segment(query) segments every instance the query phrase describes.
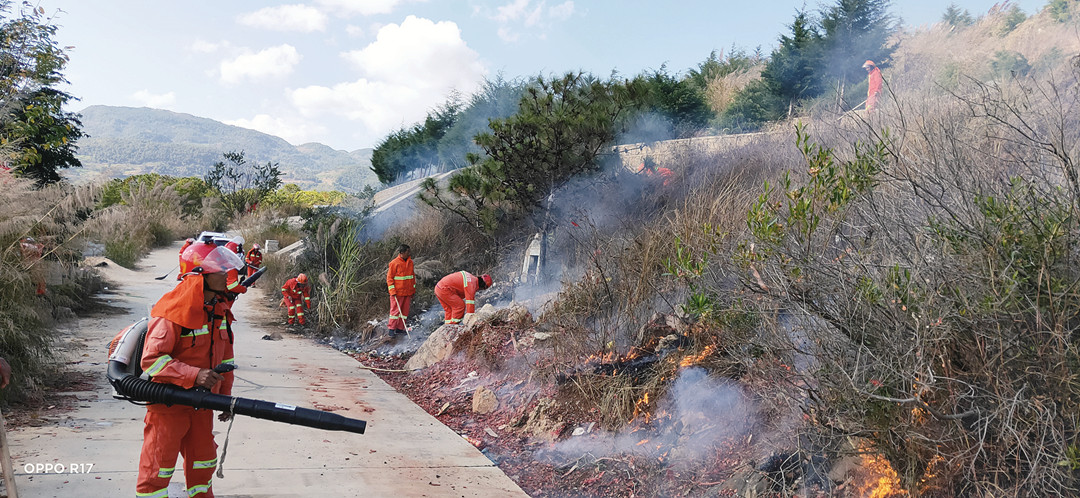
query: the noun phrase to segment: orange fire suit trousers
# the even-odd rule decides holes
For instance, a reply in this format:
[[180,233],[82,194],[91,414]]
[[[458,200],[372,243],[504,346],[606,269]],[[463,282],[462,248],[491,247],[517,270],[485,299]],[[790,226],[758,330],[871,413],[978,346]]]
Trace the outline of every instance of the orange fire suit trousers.
[[217,464],[216,444],[212,435],[214,411],[210,410],[199,410],[185,406],[151,405],[145,415],[144,442],[140,459],[136,496],[148,498],[168,498],[168,483],[175,472],[177,455],[182,454],[188,497],[213,498],[212,480]]
[[459,294],[455,290],[436,285],[434,292],[445,313],[444,323],[460,323],[465,314],[465,304],[464,297]]
[[295,299],[287,295],[283,298],[288,309],[288,323],[293,325],[294,319],[298,319],[300,326],[305,324],[304,304],[301,299]]
[[409,313],[412,295],[402,296],[390,295],[390,315],[388,323],[388,329],[393,330],[406,330],[405,323]]

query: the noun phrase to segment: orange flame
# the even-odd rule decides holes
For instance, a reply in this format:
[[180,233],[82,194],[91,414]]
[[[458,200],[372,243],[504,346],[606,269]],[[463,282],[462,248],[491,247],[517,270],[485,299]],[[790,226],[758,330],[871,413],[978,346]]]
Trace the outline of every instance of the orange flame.
[[709,345],[699,354],[697,355],[688,356],[684,357],[680,363],[680,367],[686,367],[694,365],[699,363],[711,354],[712,354],[716,347],[715,345]]
[[867,470],[869,474],[867,481],[859,489],[859,495],[869,498],[889,498],[908,495],[907,491],[901,489],[898,475],[885,458],[879,454],[873,453],[868,453],[863,455],[861,459],[863,468]]

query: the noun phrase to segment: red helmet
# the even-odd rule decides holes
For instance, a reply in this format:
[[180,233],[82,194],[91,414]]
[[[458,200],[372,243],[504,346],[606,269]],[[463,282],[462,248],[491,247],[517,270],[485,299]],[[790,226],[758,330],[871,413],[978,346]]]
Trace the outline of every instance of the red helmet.
[[490,288],[492,285],[493,281],[492,277],[488,274],[483,274],[481,277],[485,284],[485,288]]
[[181,274],[194,272],[199,273],[225,273],[231,270],[238,270],[244,267],[244,262],[232,251],[224,247],[220,247],[210,243],[195,243],[188,247],[180,256]]
[[254,243],[251,248],[257,250],[260,249],[260,245],[258,243]]
[[866,60],[862,67],[865,69],[867,69],[871,67],[876,67],[875,63],[871,60]]
[[296,277],[296,281],[301,284],[305,284],[307,282],[307,278],[306,274],[302,273],[301,273]]

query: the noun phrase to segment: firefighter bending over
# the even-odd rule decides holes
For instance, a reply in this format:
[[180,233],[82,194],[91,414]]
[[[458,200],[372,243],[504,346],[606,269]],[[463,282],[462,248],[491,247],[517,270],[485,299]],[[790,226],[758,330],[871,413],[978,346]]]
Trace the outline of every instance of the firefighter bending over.
[[297,277],[289,279],[282,287],[283,302],[288,310],[288,324],[292,326],[296,320],[301,325],[305,325],[305,309],[310,310],[310,287],[308,284],[308,277],[301,272]]
[[448,275],[441,279],[435,288],[435,294],[445,313],[444,324],[458,324],[468,315],[475,313],[475,294],[480,290],[489,288],[492,284],[492,277],[487,274],[477,277],[465,271],[460,271]]

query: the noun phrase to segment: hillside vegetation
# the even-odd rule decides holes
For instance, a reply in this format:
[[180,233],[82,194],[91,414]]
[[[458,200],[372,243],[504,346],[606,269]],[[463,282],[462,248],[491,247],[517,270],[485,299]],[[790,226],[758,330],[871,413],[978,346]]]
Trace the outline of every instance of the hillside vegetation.
[[[399,381],[433,411],[460,398],[451,387],[471,369],[504,401],[496,417],[451,412],[441,417],[467,433],[478,424],[521,424],[516,435],[554,442],[521,448],[492,439],[482,442],[490,451],[525,452],[505,463],[532,495],[559,496],[578,485],[590,496],[754,495],[927,496],[1068,496],[1080,493],[1080,325],[1076,313],[1080,288],[1080,173],[1076,169],[1080,138],[1080,40],[1074,34],[1078,3],[1055,1],[1030,18],[1007,3],[977,17],[950,7],[940,23],[918,31],[897,31],[890,15],[862,16],[884,24],[867,27],[886,83],[883,100],[872,114],[859,107],[867,92],[861,52],[844,55],[853,66],[822,73],[794,62],[827,60],[854,32],[835,22],[868,9],[887,14],[888,2],[842,0],[818,13],[798,13],[784,50],[761,59],[760,79],[748,67],[716,76],[697,88],[717,88],[717,81],[744,81],[726,108],[689,136],[721,128],[762,130],[749,144],[718,150],[687,146],[645,158],[643,173],[635,174],[590,145],[593,136],[632,136],[645,109],[670,126],[694,123],[693,113],[665,114],[647,97],[654,88],[692,87],[694,76],[603,80],[573,73],[524,81],[516,114],[495,119],[476,140],[468,168],[444,185],[428,183],[427,206],[371,244],[357,247],[346,223],[325,223],[320,242],[336,249],[308,265],[328,290],[345,289],[367,306],[319,309],[319,323],[367,338],[384,294],[378,277],[399,241],[412,245],[420,276],[419,308],[435,304],[428,292],[441,275],[457,269],[495,274],[498,285],[481,296],[496,307],[525,306],[533,321],[489,321],[454,335],[459,356]],[[375,150],[404,155],[443,148],[454,113],[429,116],[443,125],[406,128]],[[548,264],[540,287],[518,284],[522,252],[535,233],[544,241]],[[704,369],[711,389],[685,389],[693,365]],[[802,79],[779,79],[776,64],[786,56]],[[570,432],[594,424],[603,432],[582,438]],[[800,94],[779,82],[815,83]],[[587,133],[588,143],[565,143],[576,132]]]
[[252,130],[228,125],[209,119],[158,109],[103,106],[92,106],[81,111],[83,130],[88,136],[79,141],[78,155],[83,167],[65,173],[75,181],[83,182],[150,173],[181,177],[186,176],[200,176],[227,151],[245,151],[249,159],[255,162],[279,162],[285,174],[283,181],[296,184],[304,189],[337,190],[354,193],[376,183],[375,175],[370,169],[370,148],[346,153],[315,142],[294,147],[283,139]]

